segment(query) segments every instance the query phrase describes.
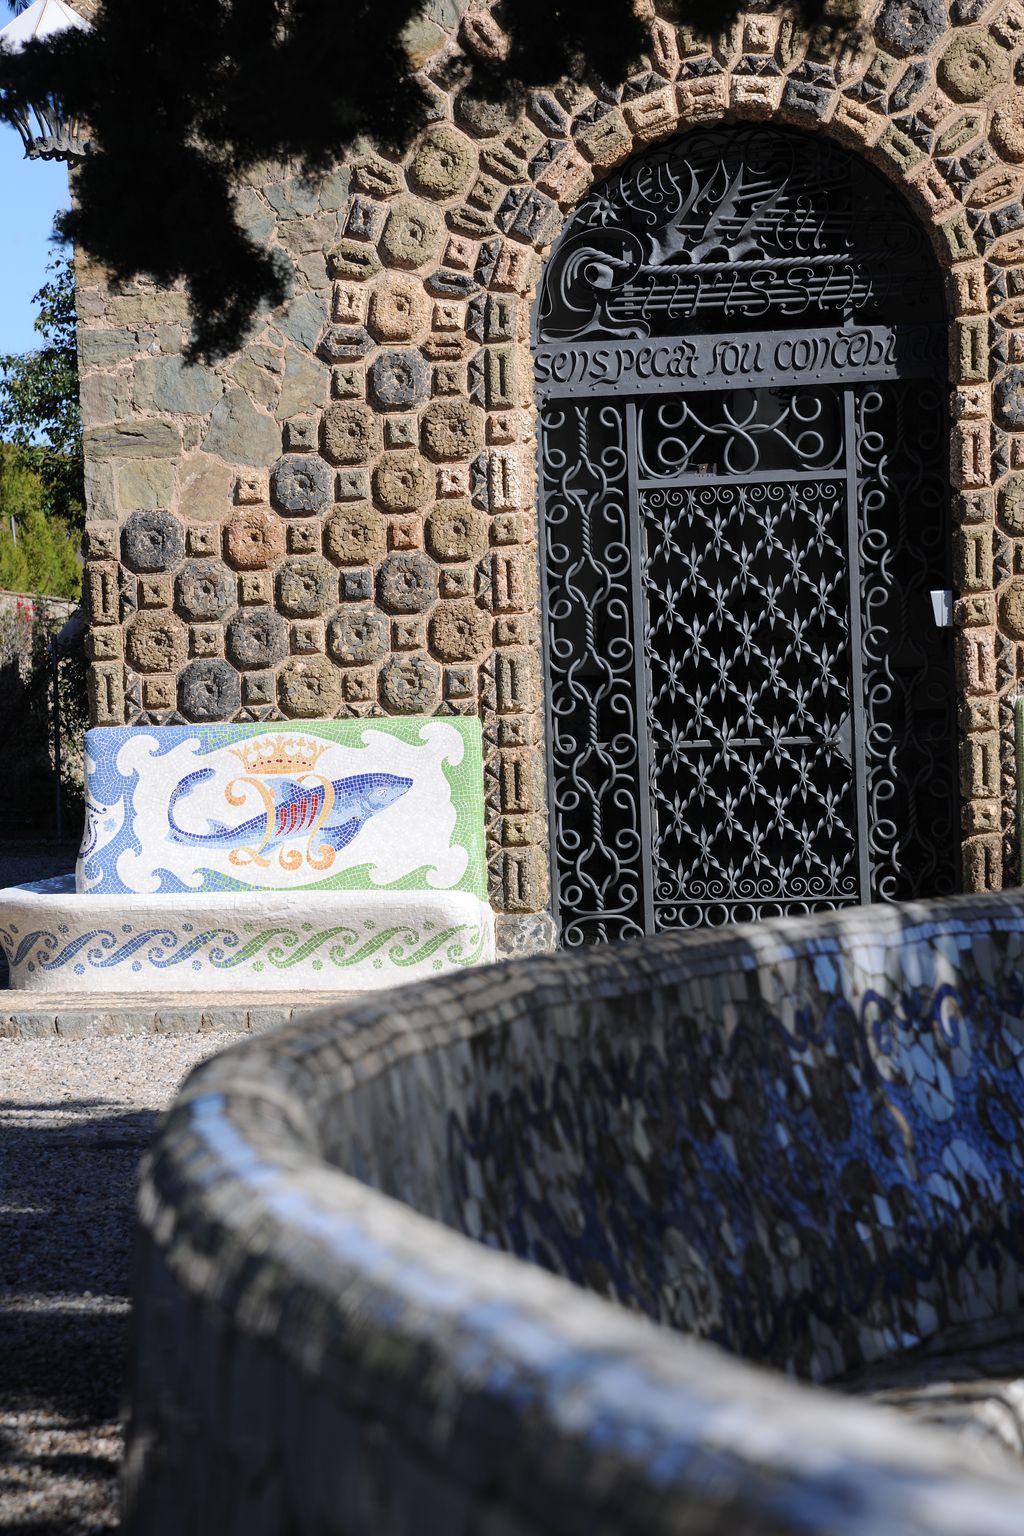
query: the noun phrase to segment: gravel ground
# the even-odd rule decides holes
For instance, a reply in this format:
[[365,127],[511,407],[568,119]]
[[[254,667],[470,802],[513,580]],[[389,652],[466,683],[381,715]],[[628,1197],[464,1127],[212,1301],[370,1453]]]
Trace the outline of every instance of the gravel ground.
[[34,1041],[0,1040],[0,1530],[22,1536],[97,1536],[117,1529],[117,1470],[122,1448],[121,1416],[135,1169],[159,1116],[192,1066],[229,1042],[207,1036]]

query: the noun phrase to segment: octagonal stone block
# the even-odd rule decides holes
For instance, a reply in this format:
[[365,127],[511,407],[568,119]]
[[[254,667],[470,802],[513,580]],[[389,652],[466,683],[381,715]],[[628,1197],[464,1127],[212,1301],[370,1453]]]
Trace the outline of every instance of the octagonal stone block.
[[194,622],[212,621],[220,618],[234,606],[234,581],[220,563],[205,560],[189,562],[177,576],[175,583],[175,602],[180,614]]
[[185,547],[184,530],[180,522],[167,511],[139,511],[131,515],[122,528],[121,539],[122,556],[125,564],[136,573],[149,574],[171,570],[183,559]]
[[999,425],[1010,431],[1019,431],[1024,429],[1024,368],[1017,367],[1008,369],[1002,378],[997,381],[993,393],[994,414]]
[[454,501],[439,504],[431,512],[426,521],[426,540],[429,551],[437,559],[443,561],[461,561],[471,559],[485,551],[488,543],[486,515],[469,501]]
[[410,163],[408,175],[411,187],[424,196],[438,200],[447,200],[457,197],[466,187],[477,163],[477,157],[471,141],[457,129],[447,124],[437,124],[425,130],[418,141]]
[[1018,472],[1008,476],[1000,485],[997,496],[997,510],[1000,523],[1007,532],[1016,537],[1024,537],[1024,473]]
[[1013,579],[1000,592],[998,602],[1000,625],[1004,633],[1016,640],[1024,640],[1024,579]]
[[127,626],[125,649],[128,662],[133,669],[142,673],[176,672],[185,662],[187,655],[187,632],[183,624],[171,613],[163,610],[138,612]]
[[491,639],[491,617],[471,601],[440,603],[430,618],[428,630],[429,645],[432,652],[444,662],[467,661],[477,658],[489,648]]
[[381,353],[370,366],[367,377],[371,395],[376,404],[384,410],[406,409],[426,399],[429,385],[429,373],[426,363],[419,353],[412,349],[393,349]]
[[375,468],[373,478],[374,497],[379,505],[389,512],[403,512],[415,510],[427,504],[431,497],[434,486],[434,471],[416,452],[399,451],[384,454]]
[[377,595],[380,606],[389,612],[406,614],[424,611],[437,597],[438,571],[433,561],[419,551],[392,554],[380,567],[377,578]]
[[328,625],[327,642],[329,654],[342,666],[364,665],[376,661],[387,653],[389,646],[389,633],[387,620],[374,608],[367,607],[341,611]]
[[294,658],[278,674],[278,701],[283,711],[291,717],[317,719],[326,718],[334,714],[341,702],[341,678],[338,671],[326,657]]
[[365,406],[352,402],[332,405],[324,414],[321,430],[321,439],[324,456],[336,465],[364,464],[380,447],[380,436],[376,419]]
[[271,495],[275,506],[286,515],[311,515],[324,509],[332,499],[332,475],[328,466],[318,457],[310,455],[289,455],[278,460],[271,473]]
[[288,559],[277,573],[277,605],[282,612],[294,618],[310,618],[324,615],[335,606],[338,594],[338,579],[336,570],[328,561],[319,556],[306,556]]
[[470,88],[464,88],[455,98],[455,117],[477,138],[487,138],[507,132],[516,122],[515,108],[507,102],[486,100]]
[[228,720],[241,706],[240,680],[237,672],[225,661],[218,659],[204,659],[191,662],[180,675],[178,686],[179,709],[186,719],[196,722]]
[[369,306],[368,329],[379,342],[403,342],[412,340],[425,328],[427,315],[426,301],[421,282],[392,275],[386,282],[382,282],[372,293]]
[[339,566],[361,566],[375,563],[386,553],[386,525],[380,513],[367,505],[339,508],[325,522],[323,534],[324,548],[328,556]]
[[247,508],[234,514],[224,530],[225,558],[235,569],[246,571],[272,568],[283,557],[285,550],[285,531],[280,519],[267,508]]
[[884,46],[900,56],[927,53],[941,37],[947,25],[947,7],[939,0],[885,0],[874,22],[875,36]]
[[433,661],[422,655],[394,656],[385,665],[380,672],[379,685],[381,702],[392,712],[398,714],[418,714],[431,712],[438,702],[440,689],[440,669]]
[[235,614],[228,624],[226,632],[226,648],[228,656],[238,669],[248,671],[265,669],[284,659],[288,652],[288,629],[284,619],[270,607],[245,609]]
[[984,28],[976,27],[955,32],[944,50],[939,62],[938,71],[940,83],[954,100],[962,102],[980,101],[992,94],[997,88],[1009,82],[1011,77],[1011,65],[1009,56]]
[[465,461],[473,457],[483,445],[482,412],[468,401],[460,398],[440,398],[431,401],[423,413],[421,423],[422,450],[433,460],[439,462]]
[[990,136],[993,145],[1003,159],[1016,164],[1024,162],[1024,92],[1016,90],[999,105],[993,114]]
[[444,226],[440,213],[419,201],[406,200],[393,205],[379,245],[382,258],[389,266],[412,270],[419,269],[439,256]]

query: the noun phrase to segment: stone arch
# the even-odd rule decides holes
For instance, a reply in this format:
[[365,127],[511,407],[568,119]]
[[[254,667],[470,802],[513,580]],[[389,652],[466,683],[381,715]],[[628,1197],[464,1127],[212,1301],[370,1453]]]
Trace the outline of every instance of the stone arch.
[[[854,56],[829,63],[826,49],[802,51],[778,16],[741,16],[728,42],[699,47],[663,22],[654,22],[653,69],[626,82],[616,102],[570,86],[533,103],[533,116],[558,111],[559,139],[545,148],[531,177],[535,195],[550,202],[533,206],[536,223],[547,221],[516,291],[524,306],[532,305],[538,275],[567,216],[587,190],[642,147],[704,123],[741,120],[778,121],[829,135],[874,165],[901,191],[927,228],[946,281],[950,327],[950,442],[959,697],[964,890],[998,888],[1016,863],[1012,717],[1007,698],[1019,671],[1016,627],[1024,637],[1024,581],[1014,579],[1024,557],[1009,548],[1004,535],[1019,525],[1024,535],[1024,495],[1013,476],[1024,463],[1024,438],[1011,440],[1016,426],[1024,427],[1024,372],[1012,365],[1024,352],[993,313],[1002,301],[1006,321],[1024,316],[1012,278],[987,283],[983,256],[994,252],[1008,274],[1017,253],[1024,259],[1024,238],[1016,234],[1019,204],[1000,215],[979,213],[985,197],[1022,187],[1017,162],[999,168],[984,151],[984,128],[954,99],[939,100],[930,152],[856,87],[891,66],[893,56],[863,40]],[[950,172],[951,159],[962,146],[983,169],[971,180],[971,166]],[[520,337],[518,369],[523,376],[529,368],[525,340]],[[774,62],[776,70],[759,75],[757,60]],[[958,188],[975,186],[974,208]],[[1001,519],[996,519],[995,488],[1000,482]],[[914,62],[909,50],[902,55],[905,70]],[[933,43],[950,41],[940,32]]]

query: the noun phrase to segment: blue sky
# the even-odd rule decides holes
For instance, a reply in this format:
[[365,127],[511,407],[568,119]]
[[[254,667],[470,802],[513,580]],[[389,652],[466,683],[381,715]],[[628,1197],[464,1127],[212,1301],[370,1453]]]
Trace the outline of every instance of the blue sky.
[[45,280],[45,266],[55,248],[48,243],[55,211],[68,206],[67,169],[65,163],[24,160],[21,138],[13,127],[0,121],[0,354],[26,351],[38,343],[32,328],[35,311],[31,298]]

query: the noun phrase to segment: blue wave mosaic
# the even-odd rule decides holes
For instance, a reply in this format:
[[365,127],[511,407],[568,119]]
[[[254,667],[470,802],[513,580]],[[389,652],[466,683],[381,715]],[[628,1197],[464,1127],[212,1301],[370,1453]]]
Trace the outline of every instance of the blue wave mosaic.
[[139,973],[145,968],[171,972],[182,966],[198,973],[239,970],[258,975],[265,970],[286,971],[309,963],[312,970],[343,971],[370,962],[377,970],[386,964],[400,969],[428,965],[431,969],[477,964],[489,947],[489,929],[485,923],[446,924],[422,920],[415,928],[408,923],[378,924],[375,920],[363,919],[322,928],[314,924],[243,923],[241,929],[179,923],[177,927],[127,924],[90,930],[69,938],[67,925],[20,934],[14,924],[0,930],[0,943],[7,954],[12,970],[25,964],[27,972],[53,973],[55,980],[100,971]]

